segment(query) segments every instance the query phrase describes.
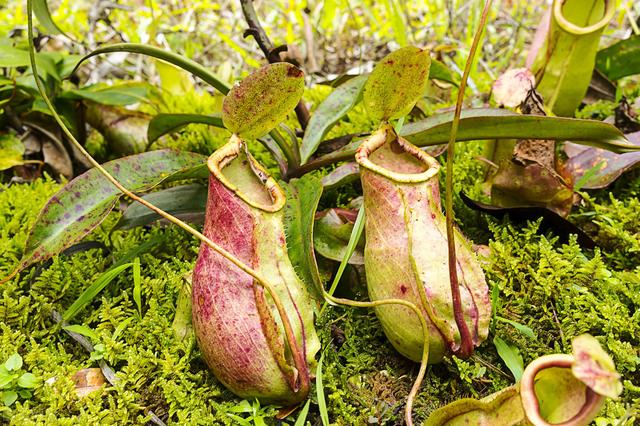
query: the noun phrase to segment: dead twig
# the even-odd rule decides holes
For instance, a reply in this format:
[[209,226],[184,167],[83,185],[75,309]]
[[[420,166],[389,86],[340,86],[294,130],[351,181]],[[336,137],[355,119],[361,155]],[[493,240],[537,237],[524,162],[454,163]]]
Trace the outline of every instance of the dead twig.
[[[269,63],[281,62],[280,53],[287,51],[287,45],[276,46],[271,42],[259,21],[253,4],[253,0],[240,0],[243,14],[249,28],[244,33],[244,37],[252,36],[253,37]],[[296,115],[302,129],[306,129],[310,116],[308,108],[301,99],[295,109]]]

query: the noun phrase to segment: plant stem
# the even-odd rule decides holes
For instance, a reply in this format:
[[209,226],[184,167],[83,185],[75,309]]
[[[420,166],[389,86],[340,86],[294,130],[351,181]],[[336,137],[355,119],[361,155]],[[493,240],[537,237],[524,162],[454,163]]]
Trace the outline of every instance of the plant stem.
[[[260,23],[253,5],[253,0],[240,0],[243,14],[249,28],[245,33],[245,37],[249,35],[253,36],[268,62],[271,63],[280,62],[279,52],[283,50],[283,46],[275,48]],[[303,130],[306,130],[310,115],[308,109],[301,99],[295,109],[297,118]]]
[[40,94],[57,122],[65,134],[73,144],[104,177],[126,196],[150,209],[165,219],[181,228],[197,238],[247,274],[254,278],[254,282],[265,288],[272,298],[282,322],[286,337],[295,365],[303,379],[299,392],[307,393],[310,388],[308,366],[297,341],[285,309],[273,285],[231,253],[211,240],[203,234],[182,221],[145,200],[126,188],[94,159],[75,138],[56,111],[47,94],[39,77],[37,67],[35,55],[35,47],[33,41],[33,31],[32,0],[27,0],[29,53],[33,75]]
[[[269,134],[275,142],[284,155],[287,161],[287,172],[292,169],[299,165],[299,160],[297,160],[297,156],[294,152],[292,147],[286,140],[278,130],[274,128]],[[286,179],[287,175],[282,178]]]
[[486,0],[484,6],[478,29],[476,31],[462,77],[459,88],[451,131],[447,149],[446,180],[446,196],[445,201],[449,272],[453,306],[455,321],[460,333],[460,348],[454,353],[461,358],[468,358],[473,352],[474,344],[468,327],[464,318],[457,271],[457,262],[455,244],[453,198],[453,168],[456,139],[468,77],[482,34],[483,34],[492,0]]

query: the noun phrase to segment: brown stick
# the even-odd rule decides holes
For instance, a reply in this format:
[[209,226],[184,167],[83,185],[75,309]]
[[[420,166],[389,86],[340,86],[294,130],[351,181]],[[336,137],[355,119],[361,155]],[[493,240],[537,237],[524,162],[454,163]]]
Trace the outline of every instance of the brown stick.
[[[249,28],[245,31],[244,36],[253,36],[253,37],[269,63],[281,62],[279,54],[281,51],[286,50],[286,46],[281,46],[275,47],[267,35],[260,23],[253,4],[253,0],[240,0],[243,14]],[[297,118],[303,130],[306,129],[310,116],[309,110],[301,99],[295,109]]]

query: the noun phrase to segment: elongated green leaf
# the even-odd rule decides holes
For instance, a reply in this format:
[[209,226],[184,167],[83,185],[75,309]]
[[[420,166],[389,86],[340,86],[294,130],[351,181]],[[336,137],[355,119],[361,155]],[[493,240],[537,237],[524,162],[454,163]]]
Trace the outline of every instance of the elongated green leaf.
[[406,46],[408,42],[407,31],[403,16],[401,12],[400,7],[395,0],[385,0],[384,2],[388,15],[391,19],[391,23],[393,28],[395,39],[401,47]]
[[[67,321],[74,317],[77,313],[93,300],[97,295],[101,291],[122,272],[133,265],[131,262],[120,266],[113,267],[104,273],[82,293],[74,303],[63,313],[62,317],[64,321]],[[72,330],[70,331],[79,332],[76,330]]]
[[432,58],[429,74],[429,79],[435,79],[450,83],[456,86],[460,85],[459,84],[459,77],[453,74],[449,68],[443,63]]
[[640,35],[634,35],[627,39],[614,44],[605,49],[598,51],[596,58],[596,68],[611,80],[616,80],[626,76],[640,74]]
[[164,241],[165,237],[161,235],[157,235],[148,239],[142,243],[134,247],[127,252],[112,265],[112,268],[128,263],[132,262],[135,258],[151,251],[155,247]]
[[[30,67],[29,51],[19,49],[10,45],[0,45],[0,67],[6,68],[25,67]],[[36,55],[36,62],[38,67],[42,72],[40,77],[50,76],[54,78],[55,80],[60,81],[60,76],[51,55],[39,52]],[[21,76],[24,78],[28,79],[30,84],[34,84],[32,76]],[[23,87],[19,84],[17,85]]]
[[133,263],[133,280],[134,284],[133,293],[133,298],[137,306],[138,310],[140,316],[142,316],[141,288],[141,271],[140,258],[136,257]]
[[33,0],[33,11],[40,24],[51,34],[56,35],[56,34],[63,35],[70,38],[66,33],[62,31],[52,18],[48,7],[47,0]]
[[220,116],[210,115],[212,116],[197,114],[157,114],[151,121],[148,126],[147,135],[148,143],[152,143],[164,135],[170,133],[174,132],[189,124],[205,124],[216,127],[224,128],[224,125]]
[[314,254],[313,241],[314,217],[323,189],[319,179],[310,176],[306,176],[300,179],[293,179],[285,186],[287,201],[285,208],[285,227],[288,253],[295,270],[308,287],[313,295],[319,300],[323,300],[322,293],[322,284]]
[[295,426],[305,426],[311,400],[308,399],[304,406],[300,412],[298,417],[294,425]]
[[[616,152],[630,152],[640,150],[639,148],[629,143],[623,134],[618,129],[611,125],[600,121],[555,117],[513,114],[491,109],[472,109],[464,112],[460,124],[457,140],[462,141],[492,139],[548,139],[562,141],[569,140],[582,145],[594,146]],[[401,131],[401,135],[418,146],[426,146],[439,144],[448,141],[453,113],[447,113],[438,116],[434,116],[424,120],[406,124]]]
[[[20,270],[33,263],[47,259],[79,241],[93,229],[100,224],[116,204],[121,195],[120,191],[96,169],[91,169],[68,183],[50,199],[40,213],[29,235],[23,257],[15,272]],[[159,150],[122,158],[104,164],[104,168],[126,187],[133,191],[145,191],[150,189],[164,181],[206,176],[206,157],[198,154],[168,150]]]
[[234,133],[245,139],[255,139],[264,135],[276,127],[278,123],[282,122],[298,103],[304,91],[304,74],[299,68],[287,63],[276,63],[266,65],[251,74],[231,89],[228,96],[224,98],[222,117],[225,127]]
[[61,327],[64,329],[71,332],[76,333],[89,338],[94,342],[99,342],[100,340],[99,336],[95,331],[88,327],[83,325],[70,325]]
[[[317,253],[326,258],[339,262],[341,262],[345,256],[353,230],[355,221],[358,213],[355,211],[340,209],[329,209],[318,213],[314,227],[314,247]],[[360,238],[354,250],[348,260],[348,264],[360,265],[364,265],[364,239]]]
[[147,101],[150,94],[153,89],[149,84],[137,83],[130,83],[120,84],[108,87],[95,88],[93,87],[88,87],[80,89],[71,89],[61,97],[73,99],[83,99],[90,100],[96,103],[117,106],[122,106],[129,105],[143,101]]
[[[569,140],[578,144],[592,146],[619,153],[640,151],[640,148],[628,142],[624,135],[616,127],[600,121],[516,114],[503,109],[481,108],[463,110],[456,142],[476,140],[507,139],[549,139],[561,141]],[[415,145],[423,147],[447,143],[452,123],[453,113],[438,113],[423,120],[405,124],[399,134]],[[326,165],[341,161],[352,159],[362,140],[358,140],[337,151],[314,160],[306,165],[307,168],[318,165]]]
[[349,261],[352,259],[353,254],[361,238],[365,223],[365,211],[363,207],[359,209],[350,237],[339,266],[328,293],[333,295]]
[[194,61],[178,54],[149,45],[133,43],[119,43],[96,49],[79,60],[74,69],[74,71],[85,61],[93,56],[110,53],[121,52],[129,52],[149,56],[166,61],[200,78],[222,93],[227,94],[229,90],[229,86],[217,78],[211,71]]
[[306,162],[316,150],[326,134],[335,124],[339,120],[345,115],[359,102],[364,85],[367,80],[367,76],[356,76],[335,89],[323,102],[319,104],[310,119],[304,135],[300,149],[302,165]]
[[322,371],[325,353],[323,350],[319,361],[316,372],[316,392],[317,400],[319,408],[320,415],[323,426],[329,426],[330,424],[326,402],[324,393],[323,380],[323,373]]
[[407,46],[389,54],[378,63],[369,77],[364,87],[363,100],[368,113],[372,119],[382,121],[399,118],[409,113],[417,101],[422,95],[427,84],[431,60],[428,51],[412,46]]
[[4,67],[8,68],[28,66],[30,65],[29,53],[25,50],[19,49],[10,45],[0,45],[0,67]]
[[498,336],[494,336],[493,342],[499,355],[509,369],[512,373],[517,383],[520,380],[524,370],[524,366],[522,358],[516,348],[510,345]]
[[[191,184],[189,185],[180,185],[148,194],[142,197],[147,201],[167,212],[183,220],[193,223],[202,223],[204,216],[208,191],[206,186],[199,184]],[[161,218],[157,213],[138,203],[133,203],[127,209],[113,229],[130,229],[134,227],[147,225]]]
[[[494,317],[499,321],[509,324],[515,328],[521,333],[526,336],[530,338],[535,339],[535,334],[531,328],[527,326],[511,320],[498,316]],[[497,288],[497,285],[496,287],[493,288]],[[491,305],[494,306],[496,305]]]

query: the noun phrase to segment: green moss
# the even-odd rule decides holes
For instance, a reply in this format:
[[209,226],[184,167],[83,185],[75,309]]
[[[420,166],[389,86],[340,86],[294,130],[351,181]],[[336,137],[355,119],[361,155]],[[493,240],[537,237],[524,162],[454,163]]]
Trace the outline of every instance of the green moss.
[[[192,334],[181,340],[172,330],[178,296],[185,287],[198,252],[198,242],[180,230],[156,226],[109,233],[119,214],[114,212],[88,239],[103,242],[110,250],[109,255],[94,249],[69,256],[56,256],[49,264],[33,267],[0,288],[0,360],[17,351],[24,357],[26,370],[51,383],[41,385],[30,400],[19,400],[12,408],[0,408],[0,415],[14,424],[138,424],[148,421],[148,409],[170,424],[233,424],[228,414],[242,403],[215,380],[203,362]],[[495,333],[518,349],[526,363],[543,354],[570,351],[570,338],[585,332],[593,333],[612,355],[626,384],[621,400],[607,402],[596,424],[615,424],[640,399],[640,353],[640,260],[638,243],[640,228],[640,176],[631,172],[608,190],[592,192],[571,219],[586,227],[602,247],[597,251],[584,251],[573,241],[561,245],[551,233],[541,234],[537,223],[522,225],[493,220],[465,207],[457,193],[462,190],[479,199],[483,167],[475,158],[482,154],[483,142],[457,144],[454,202],[458,226],[477,243],[489,243],[491,255],[484,265],[490,287],[497,289],[499,302],[495,314],[532,327],[537,338],[527,338],[506,322],[495,323],[495,331],[470,360],[451,359],[430,368],[414,407],[415,421],[424,420],[434,408],[462,397],[482,397],[513,383],[513,378],[490,343]],[[378,423],[396,424],[402,421],[404,403],[419,366],[399,356],[389,345],[372,310],[330,307],[317,322],[325,353],[324,386],[330,418],[339,425]],[[160,242],[142,256],[142,317],[138,313],[132,294],[133,281],[130,270],[123,273],[72,321],[95,329],[105,349],[105,360],[115,369],[120,382],[81,399],[74,396],[73,373],[96,365],[87,352],[62,331],[52,318],[52,311],[62,312],[107,268],[127,252],[154,238]],[[23,185],[0,186],[0,275],[5,275],[16,265],[39,207],[61,186],[47,178]],[[226,141],[228,133],[196,124],[158,144],[208,154]],[[166,100],[166,111],[208,113],[216,112],[218,99],[206,94],[192,94]],[[371,129],[373,125],[358,106],[328,137]],[[357,183],[324,196],[322,206],[343,205],[359,192]],[[276,167],[262,145],[252,143],[251,148],[260,161]],[[316,105],[330,90],[318,86],[304,95]],[[345,281],[340,292],[364,294],[362,284]],[[313,425],[319,421],[314,389],[309,419]],[[271,425],[277,408],[268,406],[259,409]],[[444,166],[440,178],[444,188]],[[327,170],[315,172],[321,177]]]
[[586,105],[582,108],[576,112],[576,118],[600,120],[600,121],[605,119],[608,117],[613,116],[617,103],[615,102],[603,100],[599,100],[591,104]]
[[631,181],[618,196],[608,191],[600,191],[593,195],[585,194],[585,205],[574,216],[579,223],[591,234],[601,247],[605,248],[604,257],[617,269],[632,269],[640,265],[640,201],[638,197],[639,190],[633,188],[640,182],[640,177]]

